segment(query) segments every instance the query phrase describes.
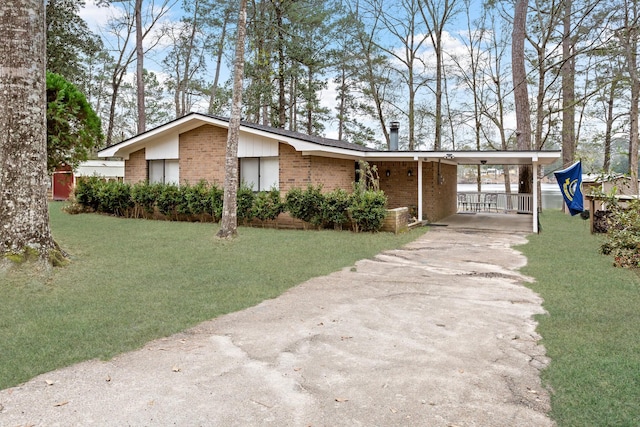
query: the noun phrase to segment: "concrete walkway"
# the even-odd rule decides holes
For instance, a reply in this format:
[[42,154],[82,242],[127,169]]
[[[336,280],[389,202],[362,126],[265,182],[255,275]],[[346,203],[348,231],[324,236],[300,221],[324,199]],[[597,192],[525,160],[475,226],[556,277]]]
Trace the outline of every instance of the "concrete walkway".
[[528,279],[517,271],[527,260],[510,246],[526,242],[523,234],[456,230],[445,227],[436,227],[405,248],[386,252],[328,276],[312,279],[273,299],[246,310],[211,320],[183,333],[149,343],[143,348],[106,361],[90,361],[42,375],[20,386],[0,391],[0,426],[66,426],[89,425],[114,426],[466,426],[553,426],[546,414],[550,401],[540,382],[539,371],[548,364],[531,316],[542,311],[540,298],[522,284]]

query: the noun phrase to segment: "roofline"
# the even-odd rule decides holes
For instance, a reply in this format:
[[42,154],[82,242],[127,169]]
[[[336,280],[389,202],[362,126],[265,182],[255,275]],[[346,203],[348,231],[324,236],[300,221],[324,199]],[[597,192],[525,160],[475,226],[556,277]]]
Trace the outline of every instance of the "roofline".
[[[508,151],[472,151],[468,150],[460,151],[451,150],[427,151],[385,151],[337,140],[285,130],[247,122],[241,122],[241,131],[277,140],[289,144],[304,155],[316,155],[358,160],[358,159],[384,161],[443,161],[454,164],[530,164],[534,162],[542,164],[549,164],[561,157],[561,150],[550,150],[540,151],[530,150]],[[122,157],[129,153],[120,151],[155,135],[159,135],[172,129],[191,122],[198,123],[206,123],[228,128],[229,119],[195,112],[191,112],[186,115],[144,132],[128,139],[104,148],[97,153],[99,157]]]

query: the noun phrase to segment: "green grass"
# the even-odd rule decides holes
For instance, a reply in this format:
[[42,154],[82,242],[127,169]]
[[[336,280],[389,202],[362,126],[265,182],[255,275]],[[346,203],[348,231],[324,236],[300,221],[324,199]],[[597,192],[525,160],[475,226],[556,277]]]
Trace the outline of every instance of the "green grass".
[[310,278],[333,272],[386,249],[398,247],[417,238],[425,229],[412,231],[401,235],[321,231],[295,231],[240,227],[238,238],[232,242],[214,238],[219,225],[207,223],[184,223],[123,219],[93,214],[69,215],[61,212],[62,203],[51,203],[51,226],[55,239],[71,256],[72,262],[64,268],[58,268],[47,278],[23,272],[0,277],[0,389],[16,385],[38,374],[81,361],[96,358],[109,358],[119,353],[138,348],[150,340],[178,332],[205,320],[254,305],[265,299],[274,298],[286,290]]
[[528,258],[528,265],[521,271],[537,280],[530,286],[544,298],[544,307],[549,314],[537,316],[538,328],[551,363],[543,373],[543,380],[552,390],[552,416],[560,426],[640,426],[640,279],[635,272],[613,267],[611,257],[600,255],[598,251],[602,236],[590,235],[588,223],[576,217],[570,217],[557,211],[545,211],[541,217],[542,233],[530,237],[529,243],[519,248]]

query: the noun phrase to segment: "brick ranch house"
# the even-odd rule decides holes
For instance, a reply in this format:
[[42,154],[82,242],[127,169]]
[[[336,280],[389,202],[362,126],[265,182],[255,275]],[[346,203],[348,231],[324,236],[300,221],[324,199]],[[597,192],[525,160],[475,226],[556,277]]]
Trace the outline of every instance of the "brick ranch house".
[[[240,132],[238,151],[240,179],[257,191],[278,188],[284,196],[292,188],[305,188],[309,185],[322,185],[323,191],[328,192],[338,188],[351,191],[359,161],[363,160],[378,168],[380,187],[387,196],[389,209],[407,207],[419,221],[435,222],[457,212],[457,164],[548,164],[560,157],[560,151],[486,152],[383,151],[341,141],[250,123],[242,122]],[[122,158],[125,163],[124,181],[131,183],[147,180],[153,182],[194,184],[203,179],[220,186],[224,183],[224,167],[228,119],[196,113],[191,113],[180,118],[99,151],[98,156],[102,158]],[[534,212],[534,230],[537,226],[537,213]]]

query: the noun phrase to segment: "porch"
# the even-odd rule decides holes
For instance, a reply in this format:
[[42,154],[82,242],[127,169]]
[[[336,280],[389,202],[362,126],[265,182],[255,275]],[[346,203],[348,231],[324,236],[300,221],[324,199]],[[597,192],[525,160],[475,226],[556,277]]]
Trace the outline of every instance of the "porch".
[[478,231],[500,232],[507,233],[516,233],[531,234],[531,226],[532,216],[525,214],[523,215],[515,213],[506,214],[502,213],[474,212],[467,213],[459,213],[451,215],[436,223],[428,225],[435,227],[445,227],[458,230],[471,232]]
[[510,193],[490,191],[492,192],[457,192],[457,213],[467,212],[508,213],[518,213],[533,214],[533,195],[530,193]]

